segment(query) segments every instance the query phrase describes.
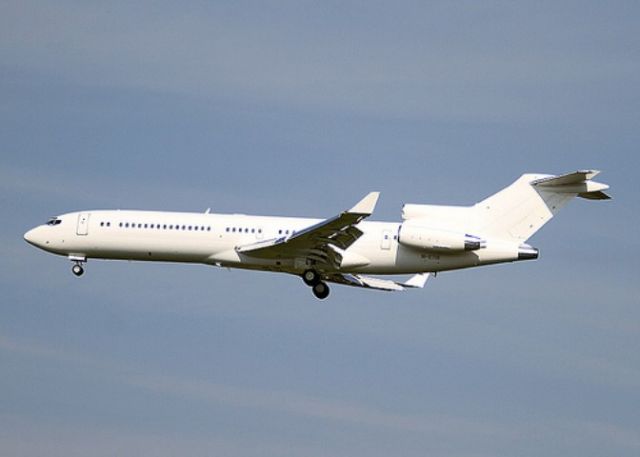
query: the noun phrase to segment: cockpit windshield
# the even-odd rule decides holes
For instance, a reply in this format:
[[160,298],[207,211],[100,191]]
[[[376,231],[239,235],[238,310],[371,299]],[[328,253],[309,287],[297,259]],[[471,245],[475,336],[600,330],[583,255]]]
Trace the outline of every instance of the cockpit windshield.
[[47,225],[51,226],[58,225],[62,222],[62,220],[56,217],[51,217],[46,224]]

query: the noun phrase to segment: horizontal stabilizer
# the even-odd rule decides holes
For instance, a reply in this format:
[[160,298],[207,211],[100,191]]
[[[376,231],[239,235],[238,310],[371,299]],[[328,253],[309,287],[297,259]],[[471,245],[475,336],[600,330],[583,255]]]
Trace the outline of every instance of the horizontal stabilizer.
[[608,200],[613,198],[604,192],[600,191],[590,191],[592,192],[587,192],[578,194],[579,197],[592,200]]
[[531,182],[531,184],[539,189],[559,193],[577,194],[577,196],[588,199],[597,200],[610,199],[611,197],[603,192],[610,186],[590,180],[601,172],[597,170],[582,170],[563,175],[543,178]]
[[598,175],[601,172],[597,170],[580,170],[575,172],[569,173],[563,175],[546,177],[531,182],[532,185],[537,186],[545,187],[580,183],[589,180]]

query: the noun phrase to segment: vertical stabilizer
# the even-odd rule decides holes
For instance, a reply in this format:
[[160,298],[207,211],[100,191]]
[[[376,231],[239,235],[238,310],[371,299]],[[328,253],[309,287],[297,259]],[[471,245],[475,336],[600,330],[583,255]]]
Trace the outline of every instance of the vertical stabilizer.
[[578,196],[589,199],[606,199],[610,198],[604,191],[609,186],[589,180],[600,172],[588,170],[558,176],[534,174],[527,174],[523,175],[511,185],[475,205],[477,225],[480,233],[485,237],[524,242],[534,234],[574,197]]

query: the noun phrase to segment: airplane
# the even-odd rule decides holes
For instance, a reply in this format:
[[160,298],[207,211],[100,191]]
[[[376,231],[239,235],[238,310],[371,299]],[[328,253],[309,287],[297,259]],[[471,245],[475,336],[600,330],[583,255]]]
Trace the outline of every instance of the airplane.
[[[226,214],[148,211],[120,210],[91,210],[69,213],[54,217],[23,234],[27,242],[50,253],[66,256],[73,263],[72,272],[79,277],[84,273],[84,264],[90,259],[106,259],[196,263],[223,267],[286,273],[300,276],[318,299],[328,298],[330,283],[387,291],[398,291],[423,287],[430,275],[440,272],[500,263],[537,259],[540,251],[525,242],[575,196],[595,200],[611,199],[604,191],[610,186],[590,180],[601,172],[594,170],[582,170],[562,175],[525,174],[504,189],[472,206],[444,206],[420,204],[403,204],[401,222],[363,221],[373,213],[380,192],[371,192],[351,208],[327,219]],[[369,275],[398,275],[413,274],[405,283]]]

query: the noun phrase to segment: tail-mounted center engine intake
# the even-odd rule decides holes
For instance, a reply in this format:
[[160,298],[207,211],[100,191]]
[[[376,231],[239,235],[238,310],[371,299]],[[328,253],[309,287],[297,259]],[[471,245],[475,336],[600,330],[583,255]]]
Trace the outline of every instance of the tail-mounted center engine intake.
[[451,252],[473,251],[486,247],[486,241],[476,236],[464,233],[426,227],[422,221],[410,220],[404,222],[400,228],[398,240],[400,244],[410,247],[428,251]]

